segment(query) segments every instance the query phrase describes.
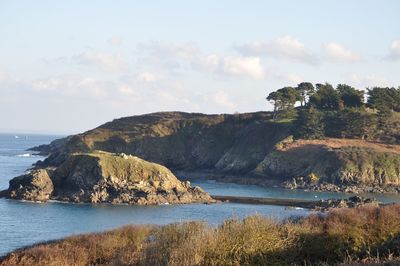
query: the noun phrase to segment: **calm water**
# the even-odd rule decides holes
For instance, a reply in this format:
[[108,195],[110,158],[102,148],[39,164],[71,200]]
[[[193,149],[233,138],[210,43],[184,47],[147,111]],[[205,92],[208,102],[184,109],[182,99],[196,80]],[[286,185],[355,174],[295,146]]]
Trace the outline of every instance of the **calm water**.
[[[308,211],[291,209],[277,206],[234,204],[229,203],[206,205],[202,204],[155,206],[121,206],[61,203],[56,202],[46,203],[34,203],[0,199],[0,256],[17,248],[43,241],[60,238],[73,234],[105,230],[128,224],[163,224],[188,220],[203,220],[215,225],[230,217],[243,217],[254,214],[258,214],[279,219],[295,215],[305,215]],[[13,177],[22,173],[35,162],[42,158],[26,151],[27,148],[41,144],[48,143],[58,136],[20,135],[0,134],[0,189],[8,188],[8,181]],[[322,193],[295,191],[273,188],[264,188],[256,186],[229,184],[198,180],[191,180],[192,184],[200,186],[210,193],[218,195],[233,195],[262,197],[305,198],[310,199],[317,198],[340,197],[349,196],[345,194]],[[399,197],[391,196],[384,196],[379,199],[385,201],[399,201]]]

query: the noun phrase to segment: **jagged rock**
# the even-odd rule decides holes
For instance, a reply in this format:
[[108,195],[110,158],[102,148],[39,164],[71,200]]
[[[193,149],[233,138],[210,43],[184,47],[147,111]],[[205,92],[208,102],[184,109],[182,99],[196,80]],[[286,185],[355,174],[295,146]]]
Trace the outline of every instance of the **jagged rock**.
[[64,201],[97,203],[104,202],[118,204],[138,204],[142,205],[174,203],[213,202],[212,198],[205,192],[197,187],[191,187],[189,182],[181,182],[166,167],[143,160],[137,157],[124,154],[119,155],[105,152],[94,152],[90,153],[80,153],[70,155],[67,160],[55,169],[51,170],[43,169],[37,169],[28,174],[14,178],[10,182],[10,186],[5,194],[8,198],[41,201],[52,199]]
[[356,208],[367,205],[375,206],[379,206],[379,204],[377,200],[373,198],[365,198],[358,196],[353,196],[346,199],[334,199],[322,200],[316,203],[314,207],[314,210],[321,211],[329,211],[333,209],[344,208]]
[[53,183],[49,175],[47,170],[43,169],[36,169],[38,170],[33,170],[28,173],[13,179],[9,182],[9,189],[3,192],[2,195],[9,198],[14,199],[20,199],[32,201],[41,201],[43,202],[49,200],[50,196],[53,192],[54,188]]

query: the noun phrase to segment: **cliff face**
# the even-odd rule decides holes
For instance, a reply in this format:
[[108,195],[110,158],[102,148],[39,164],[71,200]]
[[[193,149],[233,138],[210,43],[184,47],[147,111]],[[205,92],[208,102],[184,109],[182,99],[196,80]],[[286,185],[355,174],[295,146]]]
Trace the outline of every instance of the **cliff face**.
[[197,187],[191,187],[189,182],[181,182],[165,167],[157,164],[148,162],[137,157],[123,154],[119,155],[105,152],[94,152],[90,153],[71,154],[62,164],[57,167],[34,169],[29,173],[11,180],[9,189],[1,194],[9,198],[36,201],[46,201],[50,199],[77,202],[90,202],[94,203],[103,202],[113,203],[146,204],[209,202],[213,201],[209,195]]
[[112,121],[90,131],[70,137],[62,147],[58,148],[52,147],[42,147],[42,150],[52,150],[49,157],[43,165],[56,165],[63,162],[68,154],[72,152],[89,152],[95,150],[101,150],[116,153],[132,154],[150,161],[159,163],[169,168],[179,170],[187,170],[212,169],[220,172],[240,174],[250,172],[264,158],[267,153],[273,149],[275,143],[286,137],[289,133],[289,126],[284,123],[276,123],[270,122],[271,114],[265,112],[234,115],[212,115],[177,113],[160,113],[123,118]]
[[101,150],[109,152],[131,154],[166,166],[174,170],[196,171],[207,170],[213,173],[225,175],[235,175],[244,179],[252,175],[262,180],[269,180],[277,184],[300,178],[302,182],[309,185],[327,183],[339,185],[400,186],[400,146],[373,143],[360,140],[338,139],[314,140],[316,141],[298,140],[294,141],[288,137],[295,129],[291,123],[272,122],[270,113],[264,112],[230,115],[210,115],[173,112],[169,113],[158,113],[117,119],[92,130],[53,143],[48,146],[39,147],[40,151],[49,151],[50,156],[38,166],[46,167],[57,166],[65,162],[72,152],[91,152],[95,150]]
[[255,170],[256,173],[262,174],[279,179],[294,180],[294,187],[298,186],[300,180],[300,187],[307,187],[325,183],[346,186],[364,186],[367,191],[374,191],[375,187],[387,188],[391,191],[397,191],[400,184],[400,146],[372,143],[359,140],[339,139],[327,139],[323,140],[299,140],[284,144],[268,154]]

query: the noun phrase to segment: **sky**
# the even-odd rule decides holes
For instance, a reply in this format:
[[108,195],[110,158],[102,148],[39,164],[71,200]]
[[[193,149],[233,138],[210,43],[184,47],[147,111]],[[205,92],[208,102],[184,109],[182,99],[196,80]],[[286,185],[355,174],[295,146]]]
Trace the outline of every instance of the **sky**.
[[285,86],[294,86],[303,80],[315,83],[328,82],[332,84],[346,83],[360,89],[376,86],[400,86],[400,0],[352,0],[255,1],[223,0],[183,1],[71,0],[67,1],[41,0],[0,0],[0,132],[58,133],[69,134],[85,131],[116,118],[162,111],[177,111],[211,113],[229,113],[271,110],[273,106],[264,99],[270,92]]

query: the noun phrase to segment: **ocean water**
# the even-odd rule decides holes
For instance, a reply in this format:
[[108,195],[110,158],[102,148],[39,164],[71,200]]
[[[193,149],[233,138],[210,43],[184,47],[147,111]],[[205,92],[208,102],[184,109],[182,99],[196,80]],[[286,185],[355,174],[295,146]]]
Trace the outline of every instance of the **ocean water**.
[[[128,224],[164,224],[192,220],[202,220],[215,225],[227,218],[235,217],[242,218],[251,215],[257,214],[276,219],[282,219],[292,216],[302,216],[308,214],[307,210],[289,208],[278,206],[238,204],[233,203],[177,205],[149,206],[137,206],[98,204],[76,204],[55,202],[39,203],[0,199],[0,256],[18,248],[40,242],[61,238],[69,235],[107,230]],[[25,150],[40,144],[48,143],[59,136],[55,136],[16,134],[0,134],[0,189],[7,189],[8,181],[15,176],[20,175],[36,161],[43,158]],[[286,190],[277,188],[263,188],[258,186],[229,184],[206,180],[192,179],[192,184],[200,186],[211,194],[218,195],[230,195],[264,197],[314,199],[319,198],[346,197],[350,195],[335,193],[322,193]],[[400,197],[387,195],[378,198],[384,202],[400,201]]]

